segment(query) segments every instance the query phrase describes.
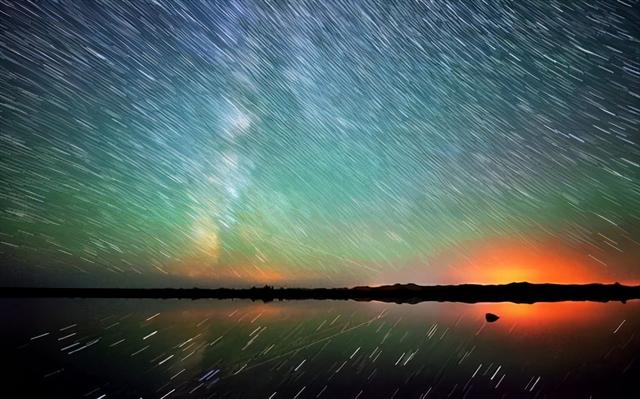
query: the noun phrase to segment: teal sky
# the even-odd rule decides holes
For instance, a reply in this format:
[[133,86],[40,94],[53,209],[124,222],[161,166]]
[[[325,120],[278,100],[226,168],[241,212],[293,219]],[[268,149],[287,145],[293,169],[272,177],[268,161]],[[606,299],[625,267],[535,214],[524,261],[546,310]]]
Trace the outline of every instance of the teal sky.
[[435,282],[457,266],[453,261],[438,263],[437,259],[475,256],[471,248],[509,241],[544,252],[550,242],[569,251],[606,279],[636,279],[640,236],[640,55],[637,2],[566,3],[561,1],[488,5],[481,2],[259,2],[150,2],[125,5],[118,2],[12,4],[1,14],[0,73],[0,284],[101,286],[294,284],[303,285],[366,284],[410,279],[418,271],[422,282]]

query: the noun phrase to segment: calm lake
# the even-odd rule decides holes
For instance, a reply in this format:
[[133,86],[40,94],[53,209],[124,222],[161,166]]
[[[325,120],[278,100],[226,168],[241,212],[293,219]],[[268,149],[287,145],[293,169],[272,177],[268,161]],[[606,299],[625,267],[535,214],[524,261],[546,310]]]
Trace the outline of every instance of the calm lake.
[[[435,303],[407,304],[343,301],[294,301],[263,303],[240,300],[188,300],[0,299],[1,332],[3,355],[2,397],[153,398],[191,397],[234,398],[441,398],[480,397],[517,398],[571,397],[588,398],[634,397],[640,374],[640,300],[627,303],[593,303],[585,302],[541,303],[532,305]],[[485,322],[486,311],[500,315],[496,323]]]

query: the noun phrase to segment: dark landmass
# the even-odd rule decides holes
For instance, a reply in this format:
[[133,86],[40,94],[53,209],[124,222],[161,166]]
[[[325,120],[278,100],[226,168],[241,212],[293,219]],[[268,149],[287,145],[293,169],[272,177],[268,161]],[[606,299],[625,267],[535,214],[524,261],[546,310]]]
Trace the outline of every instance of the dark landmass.
[[242,299],[261,300],[265,302],[276,300],[341,300],[374,301],[401,303],[417,303],[427,301],[472,303],[483,302],[507,302],[522,303],[576,301],[593,301],[602,302],[640,299],[640,286],[627,286],[619,284],[594,284],[576,285],[554,284],[535,284],[521,282],[502,285],[478,285],[474,284],[423,286],[412,284],[399,284],[375,287],[364,286],[351,288],[274,288],[269,286],[240,289],[221,288],[215,289],[174,289],[170,288],[158,289],[71,288],[0,288],[0,298],[25,298],[29,297],[50,298],[58,297],[75,298],[154,298],[217,299]]
[[492,323],[496,321],[500,318],[498,315],[491,313],[486,313],[485,316],[485,320],[490,323]]

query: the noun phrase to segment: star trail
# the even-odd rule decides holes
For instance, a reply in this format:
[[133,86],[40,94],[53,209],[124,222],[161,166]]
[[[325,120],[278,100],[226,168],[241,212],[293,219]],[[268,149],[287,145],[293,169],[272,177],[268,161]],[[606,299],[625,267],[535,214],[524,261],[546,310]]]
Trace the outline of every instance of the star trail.
[[0,15],[0,278],[9,284],[114,286],[177,285],[325,285],[476,280],[493,281],[492,267],[522,267],[512,278],[571,281],[557,270],[581,280],[637,280],[640,245],[640,9],[637,1],[541,2],[331,0],[326,2],[300,1],[150,1],[130,2],[2,1]]

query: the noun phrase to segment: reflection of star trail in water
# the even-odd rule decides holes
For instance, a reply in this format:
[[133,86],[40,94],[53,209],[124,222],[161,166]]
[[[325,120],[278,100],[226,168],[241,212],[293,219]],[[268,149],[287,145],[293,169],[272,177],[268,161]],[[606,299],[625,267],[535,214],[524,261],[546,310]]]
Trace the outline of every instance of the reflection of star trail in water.
[[[559,1],[514,3],[406,1],[391,5],[377,0],[358,2],[240,2],[15,2],[4,5],[0,18],[0,185],[0,278],[8,284],[134,286],[261,284],[318,285],[451,281],[462,270],[476,271],[464,279],[489,281],[502,272],[489,263],[472,265],[476,245],[502,252],[507,239],[523,253],[534,247],[543,254],[555,247],[567,252],[598,281],[629,281],[638,279],[640,185],[640,66],[637,22],[640,18],[637,1],[573,3]],[[535,264],[527,273],[544,279],[549,267]]]
[[[306,349],[319,343],[326,342],[341,335],[371,324],[374,321],[380,319],[384,313],[383,311],[381,314],[371,319],[347,328],[345,328],[331,335],[316,339],[310,338],[311,342],[305,344],[282,353],[276,355],[247,367],[247,361],[242,368],[231,374],[236,375],[242,371],[248,371],[252,369],[289,355],[296,353],[303,349]],[[223,378],[228,377],[231,375],[220,377]]]
[[[38,379],[29,392],[41,391],[44,396],[87,397],[189,397],[221,396],[232,397],[293,397],[304,389],[299,398],[368,397],[420,397],[431,391],[429,397],[631,397],[624,390],[636,389],[639,303],[559,303],[534,305],[427,303],[412,305],[321,301],[256,303],[241,301],[70,300],[69,299],[3,301],[2,321],[12,326],[5,335],[6,362],[13,366],[3,374],[18,388]],[[501,319],[488,325],[484,316],[487,311],[498,311]],[[4,310],[19,308],[14,317]],[[37,354],[38,362],[28,360]]]

